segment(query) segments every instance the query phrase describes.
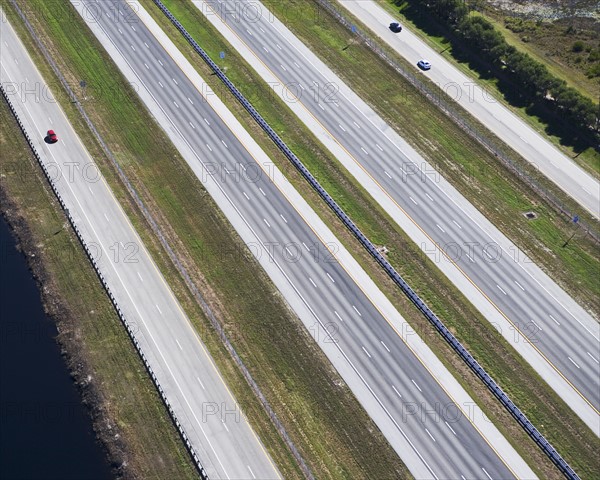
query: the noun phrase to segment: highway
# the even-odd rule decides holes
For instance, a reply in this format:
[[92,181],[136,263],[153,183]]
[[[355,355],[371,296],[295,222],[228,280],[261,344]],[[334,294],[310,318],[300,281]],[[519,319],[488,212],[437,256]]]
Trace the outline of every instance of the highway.
[[[414,475],[419,478],[486,478],[536,477],[531,470],[491,423],[475,416],[483,414],[415,333],[406,343],[398,333],[405,326],[404,321],[330,232],[248,135],[140,5],[136,2],[98,3],[87,1],[82,4],[90,9],[82,16],[127,79],[139,85],[138,94],[188,162],[192,170],[206,186],[245,242],[259,248],[252,251],[352,390]],[[114,20],[114,11],[123,12],[118,21]],[[137,11],[134,19],[128,5]]]
[[432,69],[425,74],[437,84],[466,110],[518,153],[575,200],[596,218],[600,218],[600,183],[559,149],[488,92],[484,92],[474,79],[463,73],[442,55],[429,46],[408,28],[404,28],[400,34],[395,34],[387,28],[391,22],[396,20],[373,0],[339,0],[338,3],[358,18],[379,37],[413,65],[419,60],[426,57],[432,64]]
[[[213,362],[116,199],[48,88],[10,24],[2,20],[0,35],[0,79],[44,162],[55,179],[59,190],[87,244],[97,251],[97,262],[128,321],[138,327],[136,337],[185,431],[210,477],[214,479],[243,478],[280,479],[278,471],[249,425],[217,371]],[[44,140],[47,129],[54,129],[59,137],[58,143],[49,146]]]
[[430,256],[441,269],[491,322],[504,326],[502,334],[596,433],[600,434],[598,410],[600,403],[600,330],[597,322],[480,213],[322,62],[270,12],[258,2],[212,1],[192,0],[206,17],[267,81],[287,86],[285,90],[273,88],[300,118],[421,248],[427,251],[435,245],[441,246],[443,255],[439,257],[439,250]]

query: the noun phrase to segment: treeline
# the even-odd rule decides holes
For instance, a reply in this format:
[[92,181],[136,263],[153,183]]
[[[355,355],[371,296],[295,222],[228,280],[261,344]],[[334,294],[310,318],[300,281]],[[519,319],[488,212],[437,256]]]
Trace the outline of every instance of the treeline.
[[468,49],[468,53],[482,61],[492,70],[492,74],[497,78],[508,77],[518,90],[519,97],[526,102],[539,104],[543,103],[552,108],[561,120],[567,120],[566,124],[591,133],[592,129],[598,135],[598,107],[588,98],[566,84],[566,82],[553,76],[543,64],[535,60],[526,53],[522,53],[507,43],[503,36],[490,22],[478,15],[469,15],[469,9],[463,0],[409,0],[410,5],[420,10],[425,10],[441,22],[443,27],[448,28],[461,43],[460,47]]

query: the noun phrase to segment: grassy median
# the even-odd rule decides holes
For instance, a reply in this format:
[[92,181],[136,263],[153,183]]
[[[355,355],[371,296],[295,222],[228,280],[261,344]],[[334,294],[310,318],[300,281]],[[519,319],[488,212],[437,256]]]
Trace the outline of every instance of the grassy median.
[[[251,100],[261,113],[315,174],[320,181],[368,235],[378,244],[384,244],[390,248],[389,258],[397,269],[403,274],[494,376],[504,385],[518,403],[555,443],[584,469],[593,470],[596,465],[589,455],[597,443],[595,437],[573,414],[567,407],[462,296],[418,250],[391,220],[338,164],[297,119],[209,23],[191,3],[167,0],[166,4],[194,37],[217,60],[221,51],[226,51],[226,57],[218,63],[227,68],[228,75]],[[206,80],[216,91],[293,183],[388,295],[407,319],[412,323],[475,398],[480,397],[484,411],[500,425],[507,438],[512,439],[525,458],[534,458],[534,468],[543,468],[541,476],[556,475],[555,471],[508,416],[499,408],[497,403],[437,336],[422,317],[418,314],[344,229],[335,216],[325,209],[319,199],[233,98],[226,94],[205,65],[153,4],[152,0],[144,0],[143,3]],[[560,441],[565,437],[565,429],[569,430],[569,440]],[[554,418],[561,424],[554,430]],[[581,455],[582,449],[589,453]]]
[[[129,178],[161,225],[177,254],[224,325],[234,345],[315,474],[319,478],[409,478],[409,473],[326,359],[317,345],[287,306],[206,192],[162,131],[155,123],[99,44],[67,2],[27,1],[36,28],[59,63],[62,72],[76,86],[83,77],[88,83],[87,97],[84,106],[115,153]],[[189,293],[134,206],[95,142],[81,125],[77,112],[66,102],[66,110],[143,239],[185,309],[197,328],[244,411],[286,478],[300,478],[300,471],[261,407]],[[55,80],[29,41],[28,46],[45,76]],[[64,93],[55,89],[56,96],[64,101]]]
[[59,330],[58,340],[67,355],[68,364],[94,420],[94,429],[108,451],[115,474],[133,473],[140,478],[157,479],[171,478],[186,479],[197,478],[197,472],[156,390],[111,303],[61,209],[8,107],[2,98],[0,104],[0,182],[2,210],[19,236],[19,242],[42,289],[43,303],[56,322]]
[[[429,32],[425,32],[416,25],[416,21],[407,11],[409,4],[405,2],[400,3],[396,0],[376,0],[380,5],[406,25],[410,26],[412,32],[416,34],[432,48],[443,53],[450,62],[464,73],[474,79],[487,90],[493,93],[495,98],[524,120],[533,128],[548,139],[564,153],[597,178],[600,174],[600,152],[591,147],[581,151],[572,146],[567,144],[558,136],[549,131],[548,125],[542,121],[532,112],[528,112],[526,108],[512,105],[506,100],[498,87],[499,80],[485,75],[472,68],[469,63],[458,59],[458,55],[454,55],[451,42],[434,28]],[[546,62],[544,56],[535,53],[535,47],[517,40],[515,35],[507,29],[493,15],[484,15],[486,19],[490,21],[504,34],[507,41],[520,50],[533,56],[539,61],[546,64],[549,70],[561,79],[565,76],[565,72],[555,69],[550,62]],[[571,77],[568,83],[590,97],[595,102],[598,98],[598,86],[596,83],[595,94],[592,86],[594,80],[587,80],[585,89],[579,82],[573,81],[576,77]],[[563,37],[556,41],[566,41]]]

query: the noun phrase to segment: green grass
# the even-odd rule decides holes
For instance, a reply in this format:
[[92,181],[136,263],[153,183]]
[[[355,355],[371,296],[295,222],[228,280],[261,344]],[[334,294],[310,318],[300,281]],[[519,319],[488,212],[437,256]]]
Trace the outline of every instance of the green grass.
[[[165,135],[156,125],[103,50],[68,4],[34,0],[28,2],[39,14],[34,23],[71,83],[83,78],[88,84],[86,108],[104,137],[116,153],[132,183],[161,225],[177,254],[221,320],[235,347],[306,460],[318,478],[409,478],[409,473],[328,362],[321,351],[277,292],[255,260],[248,255],[246,248]],[[184,308],[200,333],[228,384],[285,478],[301,478],[300,473],[290,454],[213,330],[209,325],[128,197],[119,181],[71,106],[65,103],[66,110],[143,239]],[[102,95],[112,86],[116,86],[118,94]],[[47,78],[52,76],[38,59],[38,63]],[[229,252],[242,252],[234,263]],[[55,91],[59,98],[65,97],[61,91]]]
[[[478,71],[470,67],[467,62],[457,60],[453,55],[453,49],[448,39],[440,35],[426,33],[418,28],[403,12],[406,6],[399,7],[395,5],[396,0],[376,0],[381,7],[399,18],[401,22],[409,26],[412,32],[418,36],[430,46],[439,52],[443,52],[447,60],[465,74],[474,79],[484,88],[488,90],[496,99],[526,122],[539,133],[547,138],[566,155],[573,159],[582,167],[596,177],[600,177],[600,153],[591,147],[580,152],[561,141],[560,137],[547,132],[548,125],[534,115],[528,113],[526,108],[514,106],[506,101],[503,94],[498,90],[498,79],[482,76]],[[597,92],[594,100],[597,101]]]
[[[43,287],[44,304],[49,309],[59,328],[58,342],[67,350],[70,368],[77,372],[76,381],[85,382],[88,374],[91,380],[84,394],[90,405],[95,427],[106,444],[114,466],[128,463],[122,471],[129,473],[136,472],[139,478],[158,479],[170,478],[187,479],[197,478],[197,472],[171,421],[169,416],[111,303],[64,215],[3,98],[0,102],[0,120],[3,127],[0,133],[0,186],[3,210],[8,212],[9,222],[17,227],[25,253],[31,258],[34,253],[39,260],[33,270]],[[121,438],[116,442],[113,437],[118,434]]]
[[[345,170],[314,139],[310,133],[268,89],[257,75],[190,3],[167,0],[166,4],[192,35],[213,58],[218,58],[220,51],[226,51],[226,58],[218,63],[227,68],[228,75],[251,100],[258,110],[311,170],[365,232],[379,244],[385,244],[390,250],[389,258],[394,265],[411,283],[502,385],[507,385],[513,397],[538,425],[544,425],[543,431],[583,470],[592,472],[595,466],[587,457],[596,444],[594,435],[573,416],[569,409],[512,349],[428,260],[359,186]],[[462,383],[474,398],[479,398],[485,411],[514,443],[525,458],[531,458],[543,479],[558,474],[496,402],[402,295],[328,210],[323,208],[322,202],[230,95],[220,95],[224,101],[310,204],[320,215],[409,321]],[[206,66],[149,0],[143,3],[208,83],[218,91],[222,90]],[[574,420],[572,426],[568,422],[556,424],[567,418]]]

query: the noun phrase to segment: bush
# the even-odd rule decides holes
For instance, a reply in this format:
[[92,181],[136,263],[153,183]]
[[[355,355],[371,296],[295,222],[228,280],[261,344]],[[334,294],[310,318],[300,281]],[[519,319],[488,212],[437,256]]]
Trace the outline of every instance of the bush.
[[572,47],[572,51],[578,53],[583,51],[584,47],[584,43],[581,41],[575,41]]

